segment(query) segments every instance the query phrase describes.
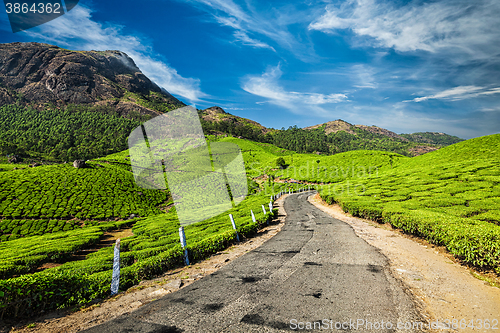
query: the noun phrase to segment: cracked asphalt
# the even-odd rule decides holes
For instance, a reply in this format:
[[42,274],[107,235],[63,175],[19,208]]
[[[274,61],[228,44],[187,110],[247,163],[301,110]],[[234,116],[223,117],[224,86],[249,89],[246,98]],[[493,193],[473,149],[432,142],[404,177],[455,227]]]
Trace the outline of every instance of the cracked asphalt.
[[421,332],[421,329],[397,329],[397,323],[410,323],[420,321],[420,316],[409,294],[401,283],[390,275],[387,258],[355,234],[349,225],[326,214],[307,202],[307,197],[316,192],[305,192],[290,195],[285,199],[284,206],[287,216],[282,231],[258,248],[236,259],[214,273],[203,278],[176,292],[169,294],[130,313],[84,331],[89,333],[128,332],[257,332],[333,331]]

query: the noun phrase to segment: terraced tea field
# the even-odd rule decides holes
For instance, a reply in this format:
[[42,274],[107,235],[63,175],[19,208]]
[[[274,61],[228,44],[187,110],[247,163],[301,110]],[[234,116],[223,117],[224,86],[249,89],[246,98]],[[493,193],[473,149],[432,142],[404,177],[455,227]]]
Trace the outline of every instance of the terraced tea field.
[[[132,227],[133,235],[121,240],[121,291],[183,263],[183,252],[179,243],[179,224],[168,190],[147,190],[136,186],[131,170],[129,152],[125,151],[90,161],[88,168],[76,169],[68,164],[48,165],[14,171],[12,167],[0,167],[0,251],[0,314],[14,316],[31,315],[57,308],[81,304],[109,295],[113,254],[110,246],[88,255],[85,260],[71,261],[74,254],[97,243],[106,231]],[[190,260],[200,260],[234,242],[236,237],[228,216],[233,213],[239,234],[246,235],[253,233],[276,212],[269,213],[267,206],[271,195],[284,189],[304,187],[308,185],[286,183],[282,181],[301,181],[320,186],[321,197],[329,202],[338,202],[343,209],[355,215],[388,222],[397,227],[447,247],[449,251],[467,263],[500,271],[500,221],[499,217],[500,191],[500,134],[466,141],[417,157],[411,158],[388,152],[356,151],[327,156],[312,154],[299,154],[270,145],[233,138],[225,138],[219,141],[239,144],[243,153],[249,186],[252,194],[239,204],[223,214],[185,227]],[[281,170],[276,163],[277,157],[284,157],[287,167]],[[38,271],[46,263],[56,263],[60,266]],[[257,218],[256,224],[251,219],[251,209]],[[127,219],[135,213],[136,219]],[[262,210],[262,205],[266,207],[266,215]]]
[[[168,190],[151,190],[139,188],[135,184],[127,151],[88,162],[86,168],[77,169],[68,164],[50,165],[0,172],[1,199],[0,244],[0,312],[4,315],[32,315],[52,309],[83,303],[109,295],[113,255],[113,247],[106,247],[88,255],[85,260],[72,260],[74,254],[99,242],[105,232],[131,226],[134,235],[121,239],[121,277],[120,289],[125,290],[144,279],[150,278],[171,268],[183,264],[183,252],[179,243],[179,223]],[[248,235],[254,232],[277,212],[269,212],[268,205],[271,196],[263,191],[248,197],[238,205],[222,215],[185,227],[190,260],[196,261],[226,247],[237,239],[227,214],[233,214],[240,235]],[[55,267],[37,271],[46,263],[56,263]],[[283,184],[275,185],[275,191],[280,191]],[[127,219],[131,214],[136,214],[137,218]],[[257,222],[252,222],[251,209]],[[266,208],[266,214],[262,209],[263,204]]]
[[354,215],[387,222],[405,231],[425,238],[434,243],[446,246],[449,251],[466,263],[481,267],[491,268],[500,273],[500,135],[493,135],[469,140],[420,156],[409,159],[400,159],[391,167],[381,168],[379,175],[348,181],[344,181],[321,187],[321,197],[328,202],[338,202],[344,210]]

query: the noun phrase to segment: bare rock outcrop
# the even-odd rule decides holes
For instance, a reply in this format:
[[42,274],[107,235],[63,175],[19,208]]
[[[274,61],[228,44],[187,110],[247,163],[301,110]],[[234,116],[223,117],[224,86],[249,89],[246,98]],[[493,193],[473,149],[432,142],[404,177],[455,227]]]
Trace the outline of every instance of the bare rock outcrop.
[[78,168],[84,168],[86,165],[85,161],[81,160],[75,160],[73,163],[73,167]]
[[[0,104],[12,104],[20,95],[25,103],[52,103],[56,105],[79,104],[102,104],[114,106],[119,109],[119,114],[126,115],[132,110],[144,114],[156,115],[160,112],[150,108],[143,100],[164,103],[179,107],[185,105],[154,83],[144,75],[129,56],[119,51],[73,51],[42,43],[10,43],[0,45]],[[134,94],[141,97],[142,101],[134,100]]]

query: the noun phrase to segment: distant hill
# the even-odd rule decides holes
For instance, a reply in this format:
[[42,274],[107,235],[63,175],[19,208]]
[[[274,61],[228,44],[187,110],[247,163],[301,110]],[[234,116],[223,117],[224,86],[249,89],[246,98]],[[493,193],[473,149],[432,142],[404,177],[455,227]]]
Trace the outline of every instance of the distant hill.
[[346,151],[360,149],[375,149],[392,151],[409,156],[415,156],[439,149],[441,147],[453,144],[464,140],[463,139],[443,133],[427,132],[423,133],[403,134],[398,134],[383,128],[377,126],[353,125],[341,119],[303,128],[306,130],[320,130],[324,131],[325,135],[330,138],[329,142],[337,142],[335,149],[342,151]]
[[343,131],[350,134],[355,134],[355,133],[351,128],[354,126],[340,119],[336,120],[325,123],[307,127],[303,128],[307,130],[318,129],[323,129],[326,135],[330,134],[331,133],[335,133],[339,131]]
[[306,127],[302,129],[295,126],[279,130],[268,128],[254,121],[229,114],[219,107],[215,106],[204,110],[198,110],[206,134],[220,136],[231,136],[248,139],[259,142],[270,143],[285,149],[302,153],[333,154],[355,150],[378,150],[395,152],[407,156],[415,156],[439,149],[439,148],[463,140],[443,133],[432,133],[436,135],[420,135],[421,133],[399,135],[386,129],[375,126],[353,125],[340,119],[317,125]]
[[266,139],[266,135],[273,131],[265,127],[257,122],[227,113],[221,108],[217,106],[198,111],[202,125],[206,134],[219,136],[228,134],[237,137],[243,137],[251,140],[264,142],[269,141]]
[[440,145],[449,145],[460,142],[465,140],[456,136],[452,136],[444,133],[432,132],[416,132],[418,133],[406,134],[401,134],[401,136],[409,140],[414,142],[425,143]]

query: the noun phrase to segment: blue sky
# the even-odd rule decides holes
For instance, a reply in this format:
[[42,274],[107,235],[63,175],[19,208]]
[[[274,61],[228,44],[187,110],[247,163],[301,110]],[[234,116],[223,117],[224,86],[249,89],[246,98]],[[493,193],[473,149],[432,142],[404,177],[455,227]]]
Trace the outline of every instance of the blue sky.
[[353,124],[375,125],[400,133],[423,131],[444,132],[464,138],[500,133],[500,0],[455,1],[384,1],[364,0],[342,1],[270,1],[194,0],[94,1],[82,0],[75,8],[65,15],[45,24],[20,33],[12,33],[5,12],[0,15],[0,42],[29,41],[44,42],[75,50],[96,50],[117,49],[128,53],[148,77],[186,103],[202,108],[218,105],[230,113],[257,121],[268,127],[309,126],[340,118]]

